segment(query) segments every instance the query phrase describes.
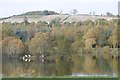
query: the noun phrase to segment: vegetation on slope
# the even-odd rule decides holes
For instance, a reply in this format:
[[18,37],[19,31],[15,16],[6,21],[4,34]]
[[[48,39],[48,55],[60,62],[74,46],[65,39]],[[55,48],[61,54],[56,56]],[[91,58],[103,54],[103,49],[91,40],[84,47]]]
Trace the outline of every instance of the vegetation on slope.
[[21,55],[26,54],[30,54],[34,56],[45,55],[53,55],[58,54],[66,56],[66,55],[70,55],[76,53],[80,53],[81,51],[84,52],[89,53],[91,50],[101,48],[107,53],[109,53],[113,55],[111,56],[117,55],[117,51],[112,54],[109,49],[112,48],[118,48],[120,47],[120,43],[118,41],[119,37],[118,36],[118,29],[117,25],[118,23],[118,19],[113,19],[109,21],[108,21],[104,19],[100,19],[93,21],[89,20],[77,22],[73,22],[69,23],[70,22],[61,23],[58,19],[54,19],[54,20],[49,23],[48,23],[44,21],[40,21],[36,23],[30,23],[26,21],[21,23],[17,23],[5,22],[2,23],[2,44],[4,45],[3,48],[3,54],[11,54],[13,58],[15,58],[19,56],[21,53]]

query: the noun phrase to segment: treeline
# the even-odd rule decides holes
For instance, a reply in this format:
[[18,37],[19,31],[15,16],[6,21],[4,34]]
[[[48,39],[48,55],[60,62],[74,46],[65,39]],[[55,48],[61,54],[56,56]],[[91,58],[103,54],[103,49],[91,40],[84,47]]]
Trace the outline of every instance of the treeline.
[[45,10],[43,11],[34,11],[28,12],[17,16],[31,15],[54,15],[59,13],[52,11]]
[[16,58],[22,55],[26,54],[30,54],[36,56],[38,56],[42,54],[47,55],[62,54],[66,55],[69,54],[80,53],[80,50],[83,49],[88,49],[105,48],[105,49],[112,48],[118,48],[120,47],[120,43],[118,40],[120,39],[118,35],[119,35],[118,32],[119,32],[118,25],[119,24],[118,19],[115,19],[108,21],[104,19],[99,19],[94,21],[86,20],[88,21],[78,22],[73,22],[71,23],[67,22],[61,23],[59,19],[55,19],[48,23],[44,21],[40,21],[37,23],[28,23],[26,24],[25,22],[19,23],[17,23],[3,22],[1,28],[2,26],[2,42],[1,40],[2,46],[3,55],[12,55],[13,58]]

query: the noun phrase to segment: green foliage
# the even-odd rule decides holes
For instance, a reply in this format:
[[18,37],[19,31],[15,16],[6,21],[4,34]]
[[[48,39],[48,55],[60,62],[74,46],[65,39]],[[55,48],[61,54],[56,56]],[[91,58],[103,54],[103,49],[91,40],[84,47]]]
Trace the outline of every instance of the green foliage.
[[28,19],[27,17],[24,17],[24,21],[23,21],[25,25],[28,25],[29,24]]
[[48,26],[48,23],[44,21],[40,21],[36,24],[39,24],[39,26]]
[[93,26],[94,23],[90,20],[87,20],[83,22],[83,25],[88,26]]
[[107,20],[103,19],[99,19],[99,25],[106,25],[107,24]]
[[104,49],[104,53],[109,54],[110,53],[110,49],[109,46],[106,46],[102,49]]
[[113,13],[108,12],[105,14],[110,17],[115,15],[111,14]]
[[10,36],[12,32],[12,27],[11,23],[2,23],[2,33],[6,35]]
[[[96,48],[100,47],[100,48],[108,46],[110,48],[116,48],[120,46],[119,42],[118,41],[119,38],[118,33],[118,28],[116,25],[119,23],[117,19],[107,21],[103,19],[99,19],[95,21],[94,22],[89,20],[77,22],[70,22],[72,23],[66,22],[62,23],[60,22],[61,20],[60,18],[56,18],[49,23],[48,23],[44,21],[40,21],[36,23],[30,23],[26,25],[25,26],[24,22],[20,23],[13,23],[7,22],[9,23],[3,22],[2,25],[2,38],[6,40],[3,41],[5,45],[6,44],[3,52],[9,54],[16,53],[15,50],[19,52],[17,54],[23,53],[26,46],[29,49],[25,51],[28,51],[33,55],[50,54],[48,55],[61,54],[67,54],[76,52],[77,53],[81,51],[81,49],[89,49]],[[22,48],[18,45],[22,45],[27,43],[28,45],[27,44],[24,48]],[[44,11],[44,15],[45,13],[47,16],[48,11]],[[14,47],[14,51],[12,48],[10,47]],[[13,38],[10,38],[8,37],[12,37]],[[94,24],[97,23],[97,25]],[[19,48],[20,50],[20,51],[18,50]],[[23,52],[22,51],[23,49]]]
[[49,15],[49,14],[48,10],[45,10],[41,12],[43,13],[41,14],[45,15]]
[[86,46],[88,47],[88,43],[90,48],[91,47],[95,45],[100,46],[100,47],[104,46],[107,40],[106,39],[105,30],[101,27],[95,27],[93,28],[88,30],[88,31],[84,36]]
[[56,40],[55,38],[56,43],[57,53],[64,54],[68,54],[70,51],[71,45],[67,38],[62,35],[60,35],[56,36]]
[[60,18],[56,18],[52,20],[51,20],[49,24],[49,27],[58,26],[60,26]]
[[32,41],[31,39],[29,46],[28,44],[29,52],[34,55],[46,54],[50,52],[51,52],[52,45],[51,42],[52,44],[51,40],[52,36],[51,38],[49,31],[48,33],[42,33],[40,32],[36,34],[34,38],[32,38]]
[[[45,11],[33,11],[22,14],[21,13],[22,16],[27,15],[50,15],[59,14],[53,11],[43,10]],[[18,14],[18,16],[19,16],[19,15]]]

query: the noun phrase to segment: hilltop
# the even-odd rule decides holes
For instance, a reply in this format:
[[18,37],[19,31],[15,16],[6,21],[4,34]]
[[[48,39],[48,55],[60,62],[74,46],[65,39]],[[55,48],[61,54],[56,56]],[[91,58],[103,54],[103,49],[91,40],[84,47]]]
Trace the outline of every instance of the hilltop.
[[2,18],[1,17],[0,22],[6,21],[4,22],[22,22],[24,17],[27,17],[29,22],[32,22],[45,21],[49,23],[51,20],[58,18],[60,19],[60,22],[78,22],[88,20],[95,21],[93,20],[102,19],[100,18],[108,20],[115,19],[118,17],[114,17],[104,16],[96,15],[82,14],[71,15],[69,14],[60,14],[56,12],[52,11],[45,10],[43,11],[32,11],[17,15],[15,15],[8,17]]

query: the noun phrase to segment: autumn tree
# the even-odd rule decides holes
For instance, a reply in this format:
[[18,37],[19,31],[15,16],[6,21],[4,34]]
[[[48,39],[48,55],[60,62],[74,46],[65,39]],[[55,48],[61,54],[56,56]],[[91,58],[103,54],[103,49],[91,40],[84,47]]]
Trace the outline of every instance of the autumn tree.
[[24,45],[21,40],[18,39],[13,37],[8,37],[4,39],[2,44],[3,46],[3,54],[7,54],[9,56],[13,58],[17,58],[21,55],[24,54],[24,47],[25,49]]
[[92,48],[92,45],[96,44],[96,40],[95,42],[96,38],[95,35],[93,33],[93,29],[89,29],[87,33],[86,33],[84,37],[85,39],[85,47],[88,48]]
[[108,41],[111,47],[112,46],[114,48],[118,47],[119,43],[118,44],[119,40],[118,42],[119,38],[118,34],[119,36],[118,28],[115,28],[112,33],[112,37],[111,35]]
[[29,45],[28,46],[29,52],[33,55],[42,55],[43,54],[44,55],[49,53],[53,50],[51,50],[52,46],[51,43],[52,45],[52,39],[54,38],[51,37],[49,32],[43,33],[44,32],[38,32],[35,36],[35,37],[31,39],[33,40],[31,40]]
[[103,29],[104,28],[99,27],[95,27],[93,28],[88,30],[88,32],[84,35],[85,43],[86,47],[92,47],[96,45],[100,47],[104,46],[104,45],[107,40],[105,40],[105,35],[106,37],[105,32]]

